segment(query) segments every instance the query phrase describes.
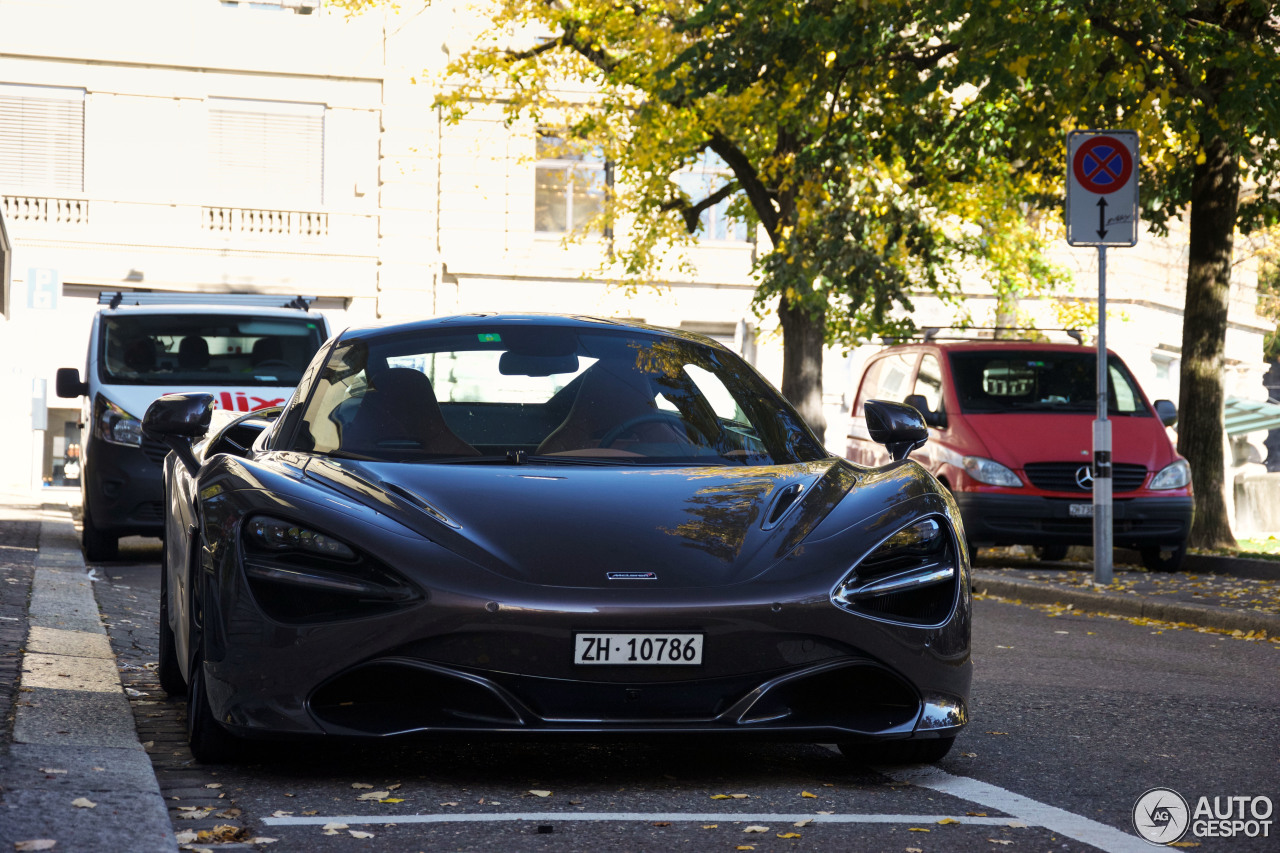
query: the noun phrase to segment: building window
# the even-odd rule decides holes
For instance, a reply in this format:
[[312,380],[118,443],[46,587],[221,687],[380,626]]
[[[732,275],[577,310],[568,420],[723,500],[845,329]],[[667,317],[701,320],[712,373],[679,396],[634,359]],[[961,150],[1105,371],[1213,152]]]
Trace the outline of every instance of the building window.
[[537,140],[537,162],[535,176],[535,231],[543,233],[563,233],[580,230],[603,213],[608,181],[606,164],[599,150],[584,152],[570,148],[562,137],[540,134]]
[[[733,180],[733,175],[727,165],[715,153],[705,152],[693,166],[676,174],[674,178],[677,185],[687,196],[690,204],[697,204],[720,190]],[[729,216],[730,197],[722,200],[702,212],[699,218],[699,235],[702,240],[732,242],[749,242],[752,238],[747,222]]]
[[0,85],[0,185],[6,192],[79,193],[84,190],[84,109],[85,91],[80,89],[11,85]]
[[325,106],[320,104],[209,98],[208,103],[211,190],[232,204],[272,207],[315,207],[323,203]]

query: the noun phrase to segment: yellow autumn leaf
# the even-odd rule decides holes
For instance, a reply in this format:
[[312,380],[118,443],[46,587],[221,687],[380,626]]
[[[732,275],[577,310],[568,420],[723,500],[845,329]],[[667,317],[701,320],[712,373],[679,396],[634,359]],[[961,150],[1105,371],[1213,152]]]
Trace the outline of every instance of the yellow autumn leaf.
[[937,821],[938,824],[943,825],[956,824],[960,822],[952,818],[944,818]]
[[748,825],[743,831],[746,833],[763,833],[768,831],[770,827],[758,825]]
[[543,798],[550,797],[552,794],[552,792],[548,790],[528,790],[527,793],[536,797]]
[[802,791],[800,796],[804,798],[817,798],[817,795],[807,791]]
[[385,803],[390,803],[392,804],[397,803],[401,803],[405,801],[403,798],[384,798],[378,802]]
[[723,794],[718,794],[714,795],[710,795],[710,799],[715,800],[723,800],[730,799],[729,795]]
[[911,827],[908,831],[915,832],[920,832],[927,833],[931,831],[930,829],[924,828]]
[[785,833],[777,833],[776,836],[781,839],[795,839],[803,837],[800,833],[791,832],[787,832]]

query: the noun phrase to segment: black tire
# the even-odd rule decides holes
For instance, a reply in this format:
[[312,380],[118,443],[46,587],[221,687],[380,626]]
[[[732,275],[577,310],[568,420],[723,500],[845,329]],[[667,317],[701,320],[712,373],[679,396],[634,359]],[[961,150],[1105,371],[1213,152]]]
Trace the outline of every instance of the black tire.
[[175,636],[169,622],[167,554],[162,558],[161,575],[159,629],[158,676],[161,688],[171,697],[185,696],[188,691],[188,685],[182,675],[177,653]]
[[1035,552],[1038,560],[1054,562],[1064,560],[1068,551],[1068,545],[1055,544],[1035,547]]
[[1185,541],[1172,550],[1163,550],[1159,547],[1144,547],[1139,550],[1144,567],[1152,572],[1169,573],[1179,571],[1181,567],[1186,554],[1186,544]]
[[114,560],[118,557],[118,537],[103,530],[96,525],[91,514],[89,502],[86,497],[83,505],[82,520],[82,541],[86,562],[100,562]]
[[838,747],[847,760],[855,764],[872,765],[886,765],[931,763],[941,760],[950,750],[954,743],[955,737],[885,741],[860,741],[839,743]]
[[226,730],[213,715],[209,706],[204,684],[203,661],[198,656],[192,663],[187,692],[187,730],[189,746],[195,759],[204,764],[225,764],[238,762],[244,755],[244,742]]

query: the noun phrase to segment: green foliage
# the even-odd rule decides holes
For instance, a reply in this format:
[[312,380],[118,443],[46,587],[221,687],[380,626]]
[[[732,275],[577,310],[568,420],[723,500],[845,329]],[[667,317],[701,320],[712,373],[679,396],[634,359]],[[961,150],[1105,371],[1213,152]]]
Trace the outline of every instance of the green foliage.
[[[604,219],[616,233],[611,274],[632,281],[660,279],[672,253],[697,239],[698,215],[709,203],[730,197],[732,211],[768,237],[758,254],[758,311],[776,303],[823,323],[825,341],[847,345],[912,324],[894,308],[912,309],[912,293],[928,290],[959,303],[958,277],[965,265],[985,272],[999,291],[1035,292],[1064,278],[1042,259],[1043,231],[1030,222],[1023,200],[1044,190],[1013,166],[998,146],[963,146],[954,134],[967,132],[969,118],[940,84],[956,47],[938,38],[932,10],[904,0],[875,2],[747,0],[722,5],[671,0],[637,6],[604,0],[535,3],[497,1],[490,29],[477,47],[452,62],[451,88],[440,100],[455,121],[478,103],[500,103],[512,125],[563,129],[576,145],[601,149],[615,165],[615,184]],[[724,164],[725,180],[709,198],[692,198],[678,187],[675,176],[711,154]],[[553,33],[548,42],[530,36]]]

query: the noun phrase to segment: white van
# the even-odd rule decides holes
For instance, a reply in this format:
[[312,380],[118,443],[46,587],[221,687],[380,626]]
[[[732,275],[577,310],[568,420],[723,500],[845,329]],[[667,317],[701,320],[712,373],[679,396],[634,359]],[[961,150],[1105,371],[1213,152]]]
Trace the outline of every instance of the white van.
[[84,380],[75,367],[58,369],[56,387],[58,397],[83,397],[82,420],[85,433],[82,450],[83,545],[89,561],[114,559],[120,535],[162,536],[164,518],[162,462],[169,448],[142,435],[141,418],[151,401],[170,392],[206,392],[212,394],[218,407],[240,413],[284,405],[311,359],[330,334],[325,317],[308,309],[309,300],[260,295],[218,294],[103,293],[91,330]]

